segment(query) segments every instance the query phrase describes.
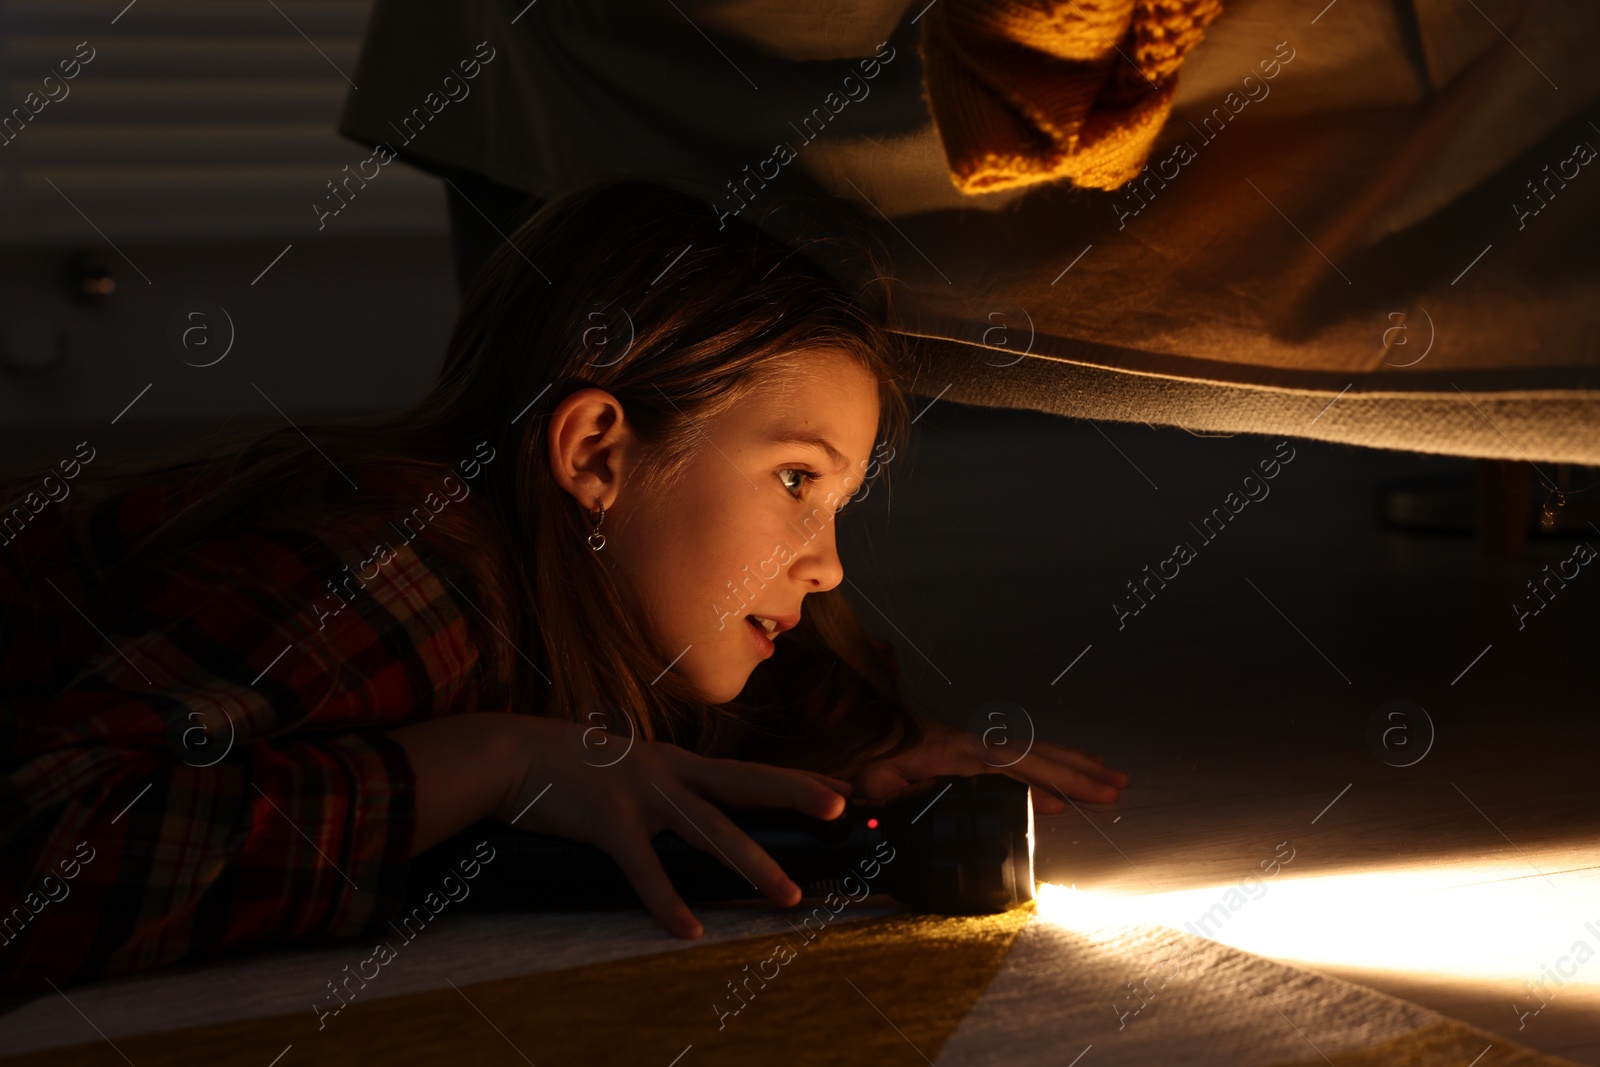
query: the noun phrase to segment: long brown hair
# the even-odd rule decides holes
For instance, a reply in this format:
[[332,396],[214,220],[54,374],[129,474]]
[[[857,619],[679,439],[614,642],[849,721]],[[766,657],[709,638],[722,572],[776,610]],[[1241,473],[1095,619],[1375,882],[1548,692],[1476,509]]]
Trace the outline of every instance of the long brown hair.
[[424,395],[404,411],[378,419],[237,434],[160,463],[100,464],[85,474],[111,493],[158,478],[205,486],[185,509],[137,543],[93,561],[114,619],[155,565],[212,534],[285,519],[313,506],[353,517],[392,518],[416,502],[377,488],[401,474],[435,485],[484,440],[499,457],[482,467],[467,507],[444,508],[425,528],[426,546],[464,578],[464,612],[514,711],[558,716],[723,755],[842,771],[920,737],[892,674],[840,588],[807,595],[802,621],[754,671],[739,699],[710,706],[660,661],[630,599],[587,544],[588,511],[556,483],[548,464],[547,420],[557,403],[578,389],[595,386],[616,396],[644,445],[638,477],[667,488],[680,479],[702,438],[701,425],[740,402],[787,355],[826,347],[857,361],[879,381],[880,440],[898,456],[907,446],[909,411],[899,382],[911,369],[904,341],[887,330],[890,291],[886,252],[862,230],[841,225],[848,215],[814,199],[778,198],[759,224],[715,212],[703,198],[659,182],[614,178],[552,200],[516,229],[486,262],[467,291],[438,378]]

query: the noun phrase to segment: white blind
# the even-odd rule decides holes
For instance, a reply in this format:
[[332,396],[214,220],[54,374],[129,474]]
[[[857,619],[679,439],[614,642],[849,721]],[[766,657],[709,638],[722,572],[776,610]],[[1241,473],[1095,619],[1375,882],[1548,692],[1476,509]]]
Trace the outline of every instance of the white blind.
[[[0,243],[57,245],[99,241],[94,226],[114,243],[309,236],[319,231],[313,203],[336,204],[326,184],[355,173],[370,150],[334,132],[348,92],[371,0],[133,0],[0,0]],[[340,236],[445,232],[443,184],[396,160],[365,185],[323,232]],[[60,65],[92,51],[92,58],[68,81]]]

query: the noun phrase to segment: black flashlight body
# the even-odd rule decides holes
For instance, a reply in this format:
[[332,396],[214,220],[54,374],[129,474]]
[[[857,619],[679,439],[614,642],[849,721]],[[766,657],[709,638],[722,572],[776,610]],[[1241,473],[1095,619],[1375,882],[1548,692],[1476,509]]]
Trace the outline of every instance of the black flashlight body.
[[[768,853],[808,897],[834,893],[856,899],[878,892],[919,910],[947,913],[1001,912],[1033,899],[1033,824],[1030,786],[1002,774],[943,776],[921,782],[884,801],[851,799],[841,817],[827,821],[784,809],[752,809],[727,812],[731,820]],[[615,860],[595,846],[484,820],[415,858],[411,866],[406,897],[409,908],[453,873],[456,886],[464,886],[463,868],[476,873],[452,910],[527,910],[639,905],[639,898]],[[728,864],[706,837],[692,843],[667,830],[652,841],[673,886],[687,902],[764,899],[765,895]],[[459,864],[469,856],[479,862],[464,868]]]

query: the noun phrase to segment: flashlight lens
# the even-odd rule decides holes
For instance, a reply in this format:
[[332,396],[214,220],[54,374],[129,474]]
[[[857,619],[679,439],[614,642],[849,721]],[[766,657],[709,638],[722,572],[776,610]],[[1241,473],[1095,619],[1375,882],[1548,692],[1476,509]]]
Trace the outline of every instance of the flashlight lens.
[[1028,864],[1027,879],[1029,886],[1033,887],[1033,874],[1036,838],[1035,833],[1034,811],[1030,786],[1027,793],[1027,829],[1026,834],[1028,857]]

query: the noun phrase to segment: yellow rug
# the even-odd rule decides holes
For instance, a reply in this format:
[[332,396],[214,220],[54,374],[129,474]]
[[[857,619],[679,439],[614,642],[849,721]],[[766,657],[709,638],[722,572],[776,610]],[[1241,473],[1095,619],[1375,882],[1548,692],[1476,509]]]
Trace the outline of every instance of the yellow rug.
[[805,1063],[915,1065],[930,1061],[1002,964],[1010,945],[1032,916],[1032,907],[994,916],[947,918],[903,915],[839,925],[807,942],[802,933],[766,936],[351,1004],[320,1027],[313,1011],[118,1038],[6,1058],[5,1065],[178,1067],[195,1064],[263,1067],[288,1048],[280,1064],[441,1063],[456,1065],[531,1063],[671,1064],[691,1049],[683,1064]]

